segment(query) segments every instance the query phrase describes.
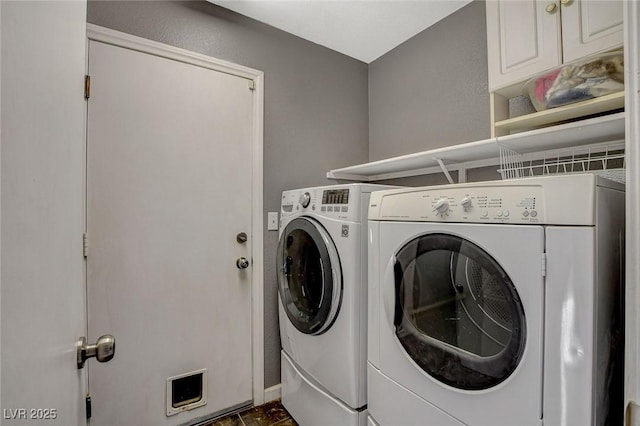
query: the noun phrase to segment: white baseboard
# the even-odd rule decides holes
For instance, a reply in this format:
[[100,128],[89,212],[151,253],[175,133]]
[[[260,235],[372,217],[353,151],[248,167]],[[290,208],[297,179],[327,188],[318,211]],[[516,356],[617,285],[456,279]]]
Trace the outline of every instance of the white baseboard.
[[265,403],[276,400],[281,398],[281,384],[277,384],[264,390],[264,401]]

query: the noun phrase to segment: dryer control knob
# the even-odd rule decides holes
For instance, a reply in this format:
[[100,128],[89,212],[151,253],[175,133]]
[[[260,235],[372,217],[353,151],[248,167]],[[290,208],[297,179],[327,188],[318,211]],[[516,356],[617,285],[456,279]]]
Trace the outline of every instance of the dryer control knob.
[[465,197],[461,199],[460,203],[462,207],[463,207],[465,211],[469,209],[472,205],[472,201],[470,197]]
[[305,208],[310,204],[310,200],[311,200],[309,192],[304,192],[306,193],[301,194],[299,198],[299,202],[302,207]]
[[449,203],[447,198],[441,198],[434,204],[434,208],[433,211],[437,211],[438,213],[442,214],[446,213],[449,209]]

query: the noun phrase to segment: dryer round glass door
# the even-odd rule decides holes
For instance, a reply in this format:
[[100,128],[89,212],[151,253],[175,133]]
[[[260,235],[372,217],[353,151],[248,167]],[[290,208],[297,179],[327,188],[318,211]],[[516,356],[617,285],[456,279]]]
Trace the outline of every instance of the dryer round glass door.
[[516,369],[525,348],[526,324],[523,306],[514,285],[503,269],[490,255],[477,245],[457,236],[446,234],[426,234],[413,239],[397,252],[394,268],[395,282],[395,333],[404,349],[421,369],[442,383],[461,389],[470,390],[488,389],[504,381]]
[[302,217],[293,220],[286,226],[281,235],[277,255],[279,294],[285,311],[292,324],[301,332],[307,334],[320,334],[326,332],[336,319],[340,305],[342,293],[342,278],[340,262],[336,248],[330,236],[320,223],[310,218]]

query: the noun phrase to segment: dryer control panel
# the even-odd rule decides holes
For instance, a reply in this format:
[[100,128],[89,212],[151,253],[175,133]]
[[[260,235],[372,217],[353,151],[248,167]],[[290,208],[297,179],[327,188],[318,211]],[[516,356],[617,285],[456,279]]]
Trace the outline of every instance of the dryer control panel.
[[389,220],[447,222],[504,223],[544,223],[545,201],[542,188],[535,186],[529,187],[475,187],[471,188],[455,187],[408,192],[394,193],[380,197],[371,197],[370,209],[378,209],[377,220]]

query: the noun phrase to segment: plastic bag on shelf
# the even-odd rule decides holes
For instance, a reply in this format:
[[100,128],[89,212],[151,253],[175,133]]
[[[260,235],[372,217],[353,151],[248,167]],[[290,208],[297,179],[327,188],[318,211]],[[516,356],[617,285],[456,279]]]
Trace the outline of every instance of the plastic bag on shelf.
[[538,111],[582,101],[624,90],[624,63],[622,51],[614,51],[562,66],[546,72],[531,79],[524,84],[524,90],[529,96],[534,106]]

